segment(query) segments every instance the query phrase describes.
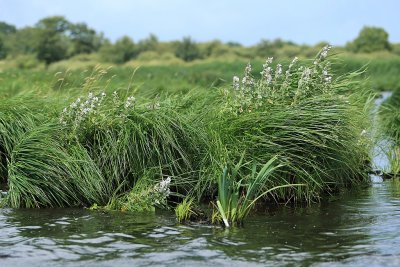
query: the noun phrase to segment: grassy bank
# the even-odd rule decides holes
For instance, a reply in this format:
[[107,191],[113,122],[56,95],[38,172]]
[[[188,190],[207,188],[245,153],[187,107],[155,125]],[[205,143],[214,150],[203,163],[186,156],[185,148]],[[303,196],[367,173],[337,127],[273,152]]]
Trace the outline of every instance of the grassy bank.
[[[243,75],[231,77],[243,73],[244,62],[225,64],[218,62],[188,66],[144,67],[136,71],[132,79],[132,69],[98,69],[82,73],[76,72],[53,73],[41,72],[1,72],[0,130],[1,174],[2,187],[9,192],[2,204],[13,207],[106,206],[113,209],[138,211],[170,206],[172,202],[189,196],[197,202],[214,201],[219,196],[218,185],[226,167],[241,162],[236,175],[224,175],[235,187],[237,196],[250,192],[257,192],[246,197],[246,207],[254,200],[297,201],[312,201],[342,188],[368,182],[365,162],[369,159],[369,140],[360,134],[369,126],[370,93],[357,73],[336,74],[334,69],[342,63],[336,61],[332,70],[325,47],[314,60],[274,63],[271,58],[254,69],[248,64]],[[266,176],[262,171],[272,158],[271,172]],[[215,218],[219,221],[221,213],[217,212]]]

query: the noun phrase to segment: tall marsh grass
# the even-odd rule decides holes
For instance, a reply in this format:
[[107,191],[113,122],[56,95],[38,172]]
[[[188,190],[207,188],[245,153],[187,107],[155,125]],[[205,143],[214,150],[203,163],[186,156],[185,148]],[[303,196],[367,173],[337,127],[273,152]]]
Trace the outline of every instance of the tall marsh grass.
[[388,137],[398,146],[400,146],[400,91],[395,91],[392,95],[388,100],[384,102],[379,111],[379,120],[381,129],[384,134]]
[[389,99],[384,102],[380,108],[378,115],[379,119],[380,132],[382,137],[389,139],[389,143],[387,147],[386,155],[390,165],[390,169],[386,171],[397,176],[400,172],[400,91],[395,91]]
[[354,185],[368,181],[364,162],[369,159],[368,142],[361,134],[368,126],[369,121],[368,112],[371,102],[370,95],[361,82],[353,80],[359,74],[353,73],[335,78],[331,70],[331,64],[327,58],[327,47],[317,57],[307,65],[301,64],[295,59],[284,72],[279,64],[274,70],[271,66],[271,58],[265,63],[259,79],[251,75],[251,64],[246,67],[243,78],[234,77],[233,88],[225,93],[228,99],[223,115],[218,120],[224,127],[218,128],[232,158],[239,159],[242,152],[246,150],[247,161],[254,160],[264,163],[277,155],[278,163],[285,166],[276,171],[266,184],[266,188],[272,188],[284,184],[306,184],[307,187],[274,189],[274,198],[278,200],[303,200],[310,201],[321,196],[325,193],[334,191],[341,187]]
[[[220,204],[219,215],[225,214],[227,221],[243,220],[257,201],[313,201],[342,187],[367,182],[365,162],[368,158],[368,140],[364,140],[361,132],[368,127],[369,92],[358,78],[358,73],[335,76],[328,55],[329,47],[325,47],[313,61],[293,61],[286,64],[274,64],[270,58],[262,65],[260,79],[250,65],[246,67],[243,77],[234,77],[233,82],[219,87],[186,89],[197,81],[184,81],[185,85],[160,94],[160,88],[154,87],[145,89],[130,85],[118,87],[107,77],[113,70],[76,83],[77,88],[58,86],[57,91],[50,85],[42,97],[32,98],[29,105],[21,96],[13,95],[14,105],[5,104],[10,98],[0,99],[0,125],[1,179],[7,183],[6,205],[15,207],[88,206],[95,204],[121,210],[140,210],[141,202],[146,197],[154,208],[159,203],[168,206],[170,197],[194,199],[198,202],[214,200],[217,196]],[[229,161],[238,164],[244,155],[243,162],[254,162],[254,168],[242,168],[233,179],[231,169],[221,178],[220,171]],[[163,181],[170,176],[169,194],[158,199],[153,187]],[[177,77],[169,77],[166,82],[184,78],[180,72]],[[189,76],[201,80],[202,76],[200,72]],[[191,211],[187,202],[181,210]],[[198,71],[206,66],[196,66]],[[167,82],[161,86],[174,85]],[[95,78],[101,77],[103,84]],[[73,76],[67,76],[72,82]],[[305,186],[288,186],[295,184]]]

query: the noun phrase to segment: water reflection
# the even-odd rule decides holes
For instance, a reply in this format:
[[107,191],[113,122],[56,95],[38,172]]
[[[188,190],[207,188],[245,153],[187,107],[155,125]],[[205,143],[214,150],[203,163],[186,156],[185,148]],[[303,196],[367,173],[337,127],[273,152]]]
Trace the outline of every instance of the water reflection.
[[363,190],[343,194],[339,200],[325,202],[307,207],[283,207],[250,218],[244,228],[226,230],[218,227],[199,225],[192,226],[176,225],[173,213],[138,215],[119,213],[102,213],[85,210],[63,209],[33,210],[0,210],[0,266],[25,266],[29,262],[29,266],[58,265],[85,266],[178,265],[229,265],[233,266],[250,265],[275,266],[291,264],[316,265],[332,264],[357,265],[373,262],[380,264],[383,259],[391,259],[384,264],[396,266],[400,257],[400,182],[388,181]]

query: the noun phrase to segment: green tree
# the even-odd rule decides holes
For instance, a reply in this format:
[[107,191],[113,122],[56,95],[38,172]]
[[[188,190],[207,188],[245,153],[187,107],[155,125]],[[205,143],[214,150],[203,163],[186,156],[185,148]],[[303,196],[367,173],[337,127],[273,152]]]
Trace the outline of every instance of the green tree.
[[7,35],[15,33],[17,30],[15,26],[7,23],[5,22],[0,22],[0,34],[3,35]]
[[8,24],[4,22],[0,22],[0,59],[4,59],[7,55],[9,51],[9,49],[7,45],[6,40],[9,39],[9,36],[14,34],[16,31],[16,27],[13,25]]
[[53,32],[45,30],[40,34],[38,46],[37,51],[37,55],[38,59],[44,61],[47,65],[54,62],[67,58],[68,47],[66,38]]
[[282,49],[286,46],[292,46],[295,44],[292,42],[283,40],[278,38],[272,41],[263,39],[256,46],[256,53],[258,56],[265,57],[277,56],[278,55],[278,51]]
[[44,30],[47,30],[54,33],[63,33],[68,30],[69,30],[71,23],[62,16],[50,16],[52,17],[47,17],[40,20],[36,23],[36,28]]
[[176,49],[175,54],[177,57],[182,59],[185,61],[192,61],[192,60],[200,58],[201,53],[200,52],[197,44],[189,37],[184,37],[183,39],[178,45]]
[[101,46],[104,41],[102,36],[97,34],[95,30],[90,28],[84,23],[79,23],[75,24],[71,24],[69,28],[70,34],[69,36],[71,40],[72,44],[72,49],[71,53],[72,55],[84,53],[91,53],[97,51]]
[[14,56],[20,54],[32,54],[37,52],[40,30],[36,28],[30,27],[24,27],[26,28],[19,29],[16,33],[9,35],[5,41],[8,53]]
[[0,59],[4,59],[7,55],[7,51],[6,51],[4,43],[2,38],[0,34]]
[[104,61],[119,64],[123,63],[130,60],[137,56],[138,51],[136,46],[132,39],[127,36],[125,36],[115,42],[115,44],[112,44],[107,40],[100,49],[99,53],[100,53],[101,57]]
[[52,17],[48,17],[41,20],[36,24],[36,28],[40,30],[40,34],[38,36],[37,56],[39,60],[43,60],[47,64],[64,59],[68,56],[68,52],[67,54],[69,44],[68,42],[69,40],[66,36],[66,31],[70,29],[71,23],[67,21],[64,17],[60,16],[54,16]]
[[217,52],[220,51],[223,46],[223,44],[218,40],[213,40],[215,41],[208,42],[203,44],[203,49],[200,49],[202,53],[203,57],[208,57],[212,56],[216,54],[220,54]]
[[156,35],[152,34],[151,34],[146,38],[144,39],[139,41],[137,47],[138,53],[144,52],[147,51],[156,51],[159,44],[159,41]]
[[375,27],[364,27],[360,32],[358,37],[354,41],[347,44],[346,48],[350,51],[358,53],[359,52],[369,53],[377,51],[387,50],[391,50],[391,46],[388,39],[389,35],[383,28]]

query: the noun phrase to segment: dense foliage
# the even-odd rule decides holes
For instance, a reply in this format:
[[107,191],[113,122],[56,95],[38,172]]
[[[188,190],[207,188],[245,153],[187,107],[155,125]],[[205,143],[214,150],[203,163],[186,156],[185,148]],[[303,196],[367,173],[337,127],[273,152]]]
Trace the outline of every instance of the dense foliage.
[[362,52],[369,53],[378,51],[391,50],[391,46],[388,39],[389,35],[383,28],[373,27],[364,27],[361,31],[359,35],[354,41],[347,44],[348,49],[354,52]]

